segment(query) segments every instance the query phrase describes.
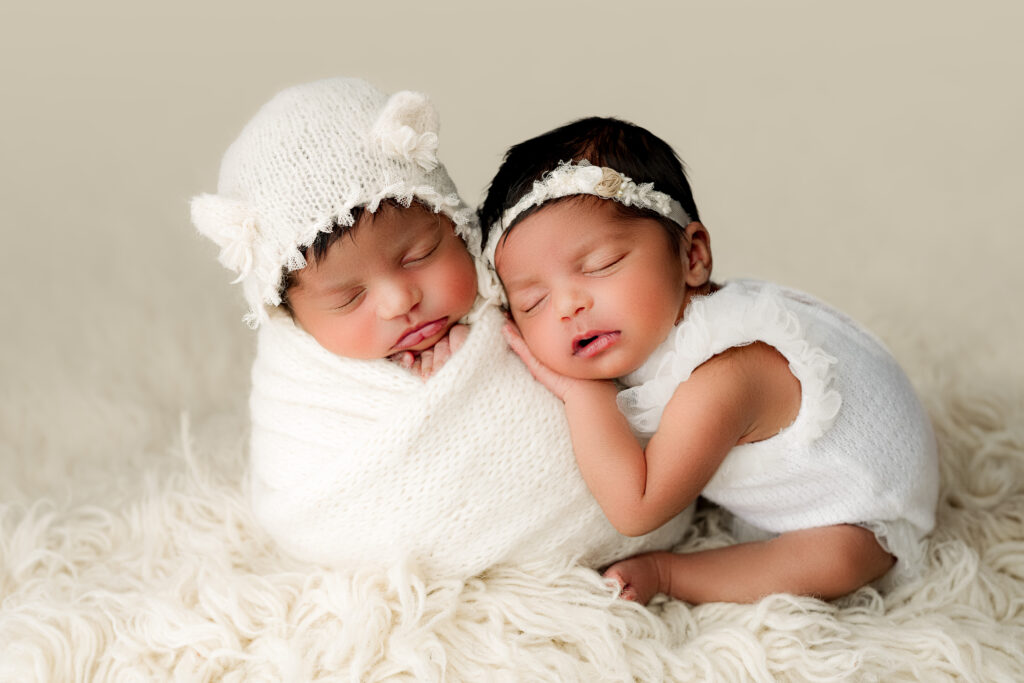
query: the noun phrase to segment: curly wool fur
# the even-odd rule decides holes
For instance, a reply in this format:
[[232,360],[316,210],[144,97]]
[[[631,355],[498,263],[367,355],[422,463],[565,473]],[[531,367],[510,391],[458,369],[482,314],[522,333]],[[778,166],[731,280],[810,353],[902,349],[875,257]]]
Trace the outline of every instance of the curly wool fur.
[[[867,587],[836,603],[772,595],[755,605],[712,604],[696,607],[660,598],[648,609],[619,600],[594,571],[563,563],[494,567],[469,580],[428,580],[413,565],[341,573],[283,558],[255,522],[244,501],[245,419],[241,404],[226,413],[209,399],[195,399],[192,422],[172,420],[175,378],[147,367],[144,353],[132,362],[137,375],[76,384],[64,377],[61,391],[42,392],[26,386],[2,396],[3,503],[0,512],[0,681],[182,680],[513,681],[1021,680],[1024,672],[1018,648],[1024,637],[1024,408],[1020,393],[971,380],[964,367],[947,361],[959,355],[897,321],[874,323],[914,379],[936,425],[943,479],[936,530],[930,540],[923,576],[885,596]],[[710,547],[730,542],[717,510],[703,509],[679,549]],[[174,325],[154,319],[153,327],[169,337],[156,348],[183,367],[190,345]],[[200,395],[222,395],[224,382],[244,394],[244,358],[237,372],[213,371]],[[28,495],[46,480],[50,496]]]

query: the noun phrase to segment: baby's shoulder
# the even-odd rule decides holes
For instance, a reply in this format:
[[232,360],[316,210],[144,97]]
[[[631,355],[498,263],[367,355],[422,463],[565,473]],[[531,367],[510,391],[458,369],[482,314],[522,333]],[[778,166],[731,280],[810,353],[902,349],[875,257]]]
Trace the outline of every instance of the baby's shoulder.
[[799,383],[793,374],[789,360],[774,346],[762,340],[730,347],[712,356],[694,369],[688,383],[727,383],[742,392],[760,397],[765,396],[780,398],[784,395],[789,396],[794,388],[799,399]]

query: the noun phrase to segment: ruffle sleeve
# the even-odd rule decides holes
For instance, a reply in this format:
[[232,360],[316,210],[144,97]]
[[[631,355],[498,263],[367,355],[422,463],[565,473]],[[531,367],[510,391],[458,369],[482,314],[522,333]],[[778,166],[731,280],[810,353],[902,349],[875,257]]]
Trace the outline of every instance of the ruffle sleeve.
[[693,298],[686,309],[683,319],[645,364],[621,380],[627,388],[617,394],[618,405],[639,437],[648,438],[655,433],[665,407],[678,386],[689,378],[694,369],[712,357],[730,348],[760,341],[773,346],[788,360],[792,371],[801,384],[801,404],[798,417],[790,428],[801,443],[810,443],[822,435],[833,424],[843,400],[833,385],[836,359],[809,341],[797,315],[785,305],[784,294],[775,286],[754,281],[734,281],[709,295]]

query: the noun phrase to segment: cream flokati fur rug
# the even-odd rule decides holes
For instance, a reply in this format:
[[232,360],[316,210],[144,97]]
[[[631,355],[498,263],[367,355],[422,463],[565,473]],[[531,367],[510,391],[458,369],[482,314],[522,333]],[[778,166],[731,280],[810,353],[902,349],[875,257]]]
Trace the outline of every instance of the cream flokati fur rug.
[[[467,582],[425,581],[412,565],[385,572],[337,573],[287,560],[276,551],[244,505],[244,395],[228,414],[200,402],[179,420],[172,392],[144,370],[143,359],[77,396],[2,390],[3,501],[0,510],[0,681],[259,680],[421,681],[902,680],[1024,681],[1024,407],[1019,390],[996,390],[970,379],[970,372],[897,324],[876,328],[906,365],[937,425],[943,481],[937,529],[930,544],[928,569],[922,579],[884,597],[868,587],[836,603],[786,596],[769,597],[754,605],[714,604],[698,607],[660,599],[648,609],[617,599],[594,571],[572,566],[496,567]],[[728,543],[716,510],[701,510],[681,549]],[[193,344],[157,324],[156,349],[185,365]]]

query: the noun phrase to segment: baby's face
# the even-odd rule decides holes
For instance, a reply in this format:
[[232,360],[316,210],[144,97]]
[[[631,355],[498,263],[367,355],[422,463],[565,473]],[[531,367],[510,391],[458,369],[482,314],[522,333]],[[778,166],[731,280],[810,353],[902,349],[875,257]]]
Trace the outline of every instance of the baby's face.
[[436,214],[417,204],[404,208],[383,204],[375,214],[365,213],[352,230],[332,244],[325,255],[296,273],[288,298],[295,320],[325,348],[341,356],[364,359],[383,358],[402,351],[421,351],[435,345],[472,306],[476,296],[476,273],[473,261],[462,240],[455,234],[453,223],[442,214]]
[[524,218],[499,244],[495,259],[496,269],[507,291],[511,313],[532,353],[544,364],[563,375],[587,379],[606,379],[623,376],[639,367],[668,334],[682,314],[686,295],[685,262],[660,223],[650,218],[623,218],[607,199],[554,203]]

